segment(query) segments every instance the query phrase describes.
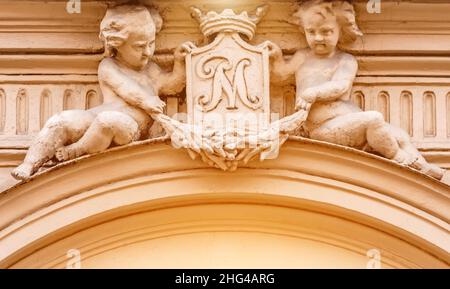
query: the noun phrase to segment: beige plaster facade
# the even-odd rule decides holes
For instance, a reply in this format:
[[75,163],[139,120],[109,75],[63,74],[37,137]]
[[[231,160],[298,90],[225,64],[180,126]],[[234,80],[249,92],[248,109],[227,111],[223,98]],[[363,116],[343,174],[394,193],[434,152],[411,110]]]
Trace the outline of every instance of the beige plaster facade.
[[[62,163],[21,183],[11,178],[10,171],[21,163],[32,141],[51,116],[64,110],[95,108],[104,102],[97,70],[103,55],[103,44],[98,38],[100,24],[108,7],[107,1],[82,1],[81,13],[67,14],[65,1],[0,1],[0,179],[0,268],[66,268],[71,261],[70,250],[79,250],[82,268],[124,267],[173,268],[223,268],[227,267],[264,268],[365,268],[375,260],[370,252],[380,252],[380,263],[383,268],[448,268],[450,263],[450,186],[414,170],[378,156],[350,148],[291,135],[282,147],[278,158],[263,161],[253,160],[234,171],[224,171],[213,168],[199,159],[192,160],[186,152],[172,148],[169,139],[161,137],[161,129],[154,126],[152,138]],[[357,23],[365,36],[341,48],[356,57],[359,67],[351,93],[351,100],[364,111],[373,110],[380,112],[386,121],[404,130],[428,162],[450,170],[450,5],[444,1],[382,1],[382,13],[369,14],[365,1],[354,1]],[[294,1],[177,1],[141,1],[157,8],[164,22],[162,30],[156,37],[155,62],[169,71],[174,64],[173,52],[183,43],[192,42],[199,48],[206,45],[196,20],[191,17],[191,5],[207,11],[231,8],[236,12],[251,11],[263,3],[270,7],[258,24],[255,36],[248,43],[255,46],[268,40],[281,47],[286,59],[307,45],[299,28],[285,21],[295,10]],[[269,84],[270,111],[285,117],[295,113],[296,82],[293,76],[282,84]],[[164,113],[169,116],[189,111],[185,90],[174,96],[159,95],[165,103]]]

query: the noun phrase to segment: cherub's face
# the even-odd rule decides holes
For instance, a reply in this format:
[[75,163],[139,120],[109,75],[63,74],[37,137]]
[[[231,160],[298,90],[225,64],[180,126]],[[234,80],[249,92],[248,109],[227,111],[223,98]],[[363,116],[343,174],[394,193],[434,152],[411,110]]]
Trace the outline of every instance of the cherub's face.
[[117,53],[116,58],[136,70],[141,70],[147,65],[150,58],[153,54],[155,49],[155,30],[150,27],[142,27],[129,33],[128,39],[121,46],[117,48]]
[[322,15],[315,13],[306,13],[304,20],[304,26],[306,38],[309,46],[317,55],[326,56],[331,54],[335,51],[340,35],[340,28],[335,17],[328,16],[324,18]]

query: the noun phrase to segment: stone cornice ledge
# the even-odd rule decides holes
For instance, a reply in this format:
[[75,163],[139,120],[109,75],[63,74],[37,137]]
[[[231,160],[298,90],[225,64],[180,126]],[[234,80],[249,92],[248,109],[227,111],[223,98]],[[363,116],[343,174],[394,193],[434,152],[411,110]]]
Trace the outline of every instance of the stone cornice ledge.
[[[435,198],[430,199],[425,203],[414,203],[423,206],[426,211],[429,206],[430,212],[439,213],[436,215],[448,222],[450,221],[450,186],[415,170],[379,156],[351,148],[329,143],[295,136],[290,136],[288,142],[283,146],[277,159],[263,161],[253,160],[244,167],[237,169],[266,169],[291,170],[353,184],[393,196],[400,196],[405,200],[410,200],[418,194],[425,192],[436,194]],[[82,184],[87,189],[104,184],[131,178],[144,174],[148,175],[168,172],[201,169],[210,169],[220,174],[234,174],[230,172],[223,172],[217,169],[212,169],[199,160],[191,160],[185,151],[173,149],[167,137],[161,137],[106,150],[100,153],[84,156],[43,170],[28,180],[20,183],[0,193],[0,210],[8,200],[28,192],[33,193],[38,190],[41,186],[46,187],[52,183],[66,183],[69,176],[82,180],[84,172],[91,169],[95,170],[96,166],[106,166],[119,163],[118,170],[102,179],[97,178],[91,183]],[[170,163],[145,156],[156,154],[165,159],[169,155]],[[400,187],[387,186],[386,182],[392,182]],[[0,230],[5,226],[4,218],[0,222]],[[384,176],[383,182],[373,176]],[[396,191],[408,192],[408,188],[410,192],[402,196],[401,192]],[[78,184],[77,190],[82,190],[81,184]],[[343,170],[334,170],[334,168],[346,168]],[[409,183],[410,188],[404,186]],[[70,188],[67,193],[70,194]]]

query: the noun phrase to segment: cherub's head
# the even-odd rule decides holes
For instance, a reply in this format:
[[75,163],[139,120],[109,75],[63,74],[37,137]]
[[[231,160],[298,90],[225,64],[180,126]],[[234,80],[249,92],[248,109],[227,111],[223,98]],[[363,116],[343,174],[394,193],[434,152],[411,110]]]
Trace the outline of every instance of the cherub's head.
[[155,49],[155,37],[157,32],[159,32],[162,26],[162,19],[156,10],[147,8],[143,6],[138,6],[122,5],[109,9],[101,23],[100,28],[100,39],[104,42],[105,48],[105,55],[109,57],[114,57],[121,62],[134,69],[139,70],[146,66]]
[[338,45],[354,41],[357,37],[363,35],[356,23],[355,16],[355,12],[352,5],[346,1],[310,0],[300,4],[297,11],[294,14],[290,22],[300,26],[304,32],[309,46],[315,54],[325,56],[333,53]]

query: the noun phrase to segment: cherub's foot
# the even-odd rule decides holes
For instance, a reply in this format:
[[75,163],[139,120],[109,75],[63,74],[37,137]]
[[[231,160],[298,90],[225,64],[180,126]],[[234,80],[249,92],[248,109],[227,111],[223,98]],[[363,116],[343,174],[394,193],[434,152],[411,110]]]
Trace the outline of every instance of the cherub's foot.
[[401,149],[399,149],[393,159],[395,161],[403,165],[407,166],[411,166],[417,169],[420,169],[414,164],[418,161],[418,157],[408,153],[405,151]]
[[441,180],[443,177],[446,171],[438,166],[423,161],[421,162],[416,162],[417,166],[416,168],[422,172],[423,173],[436,179]]
[[428,164],[429,170],[425,173],[428,175],[439,180],[443,179],[444,175],[446,171],[446,170],[443,169],[437,166],[432,164]]
[[406,165],[419,171],[422,173],[432,177],[436,179],[440,180],[444,177],[445,170],[433,164],[428,163],[422,158],[416,155],[410,154],[400,149],[397,154],[394,158],[394,160],[404,165]]
[[20,180],[26,180],[30,178],[34,172],[35,170],[33,165],[32,164],[22,163],[21,165],[14,169],[11,173],[11,174],[15,179]]
[[68,146],[58,148],[56,151],[55,156],[56,157],[58,161],[66,161],[77,158],[84,154],[84,152],[77,144],[73,144]]

